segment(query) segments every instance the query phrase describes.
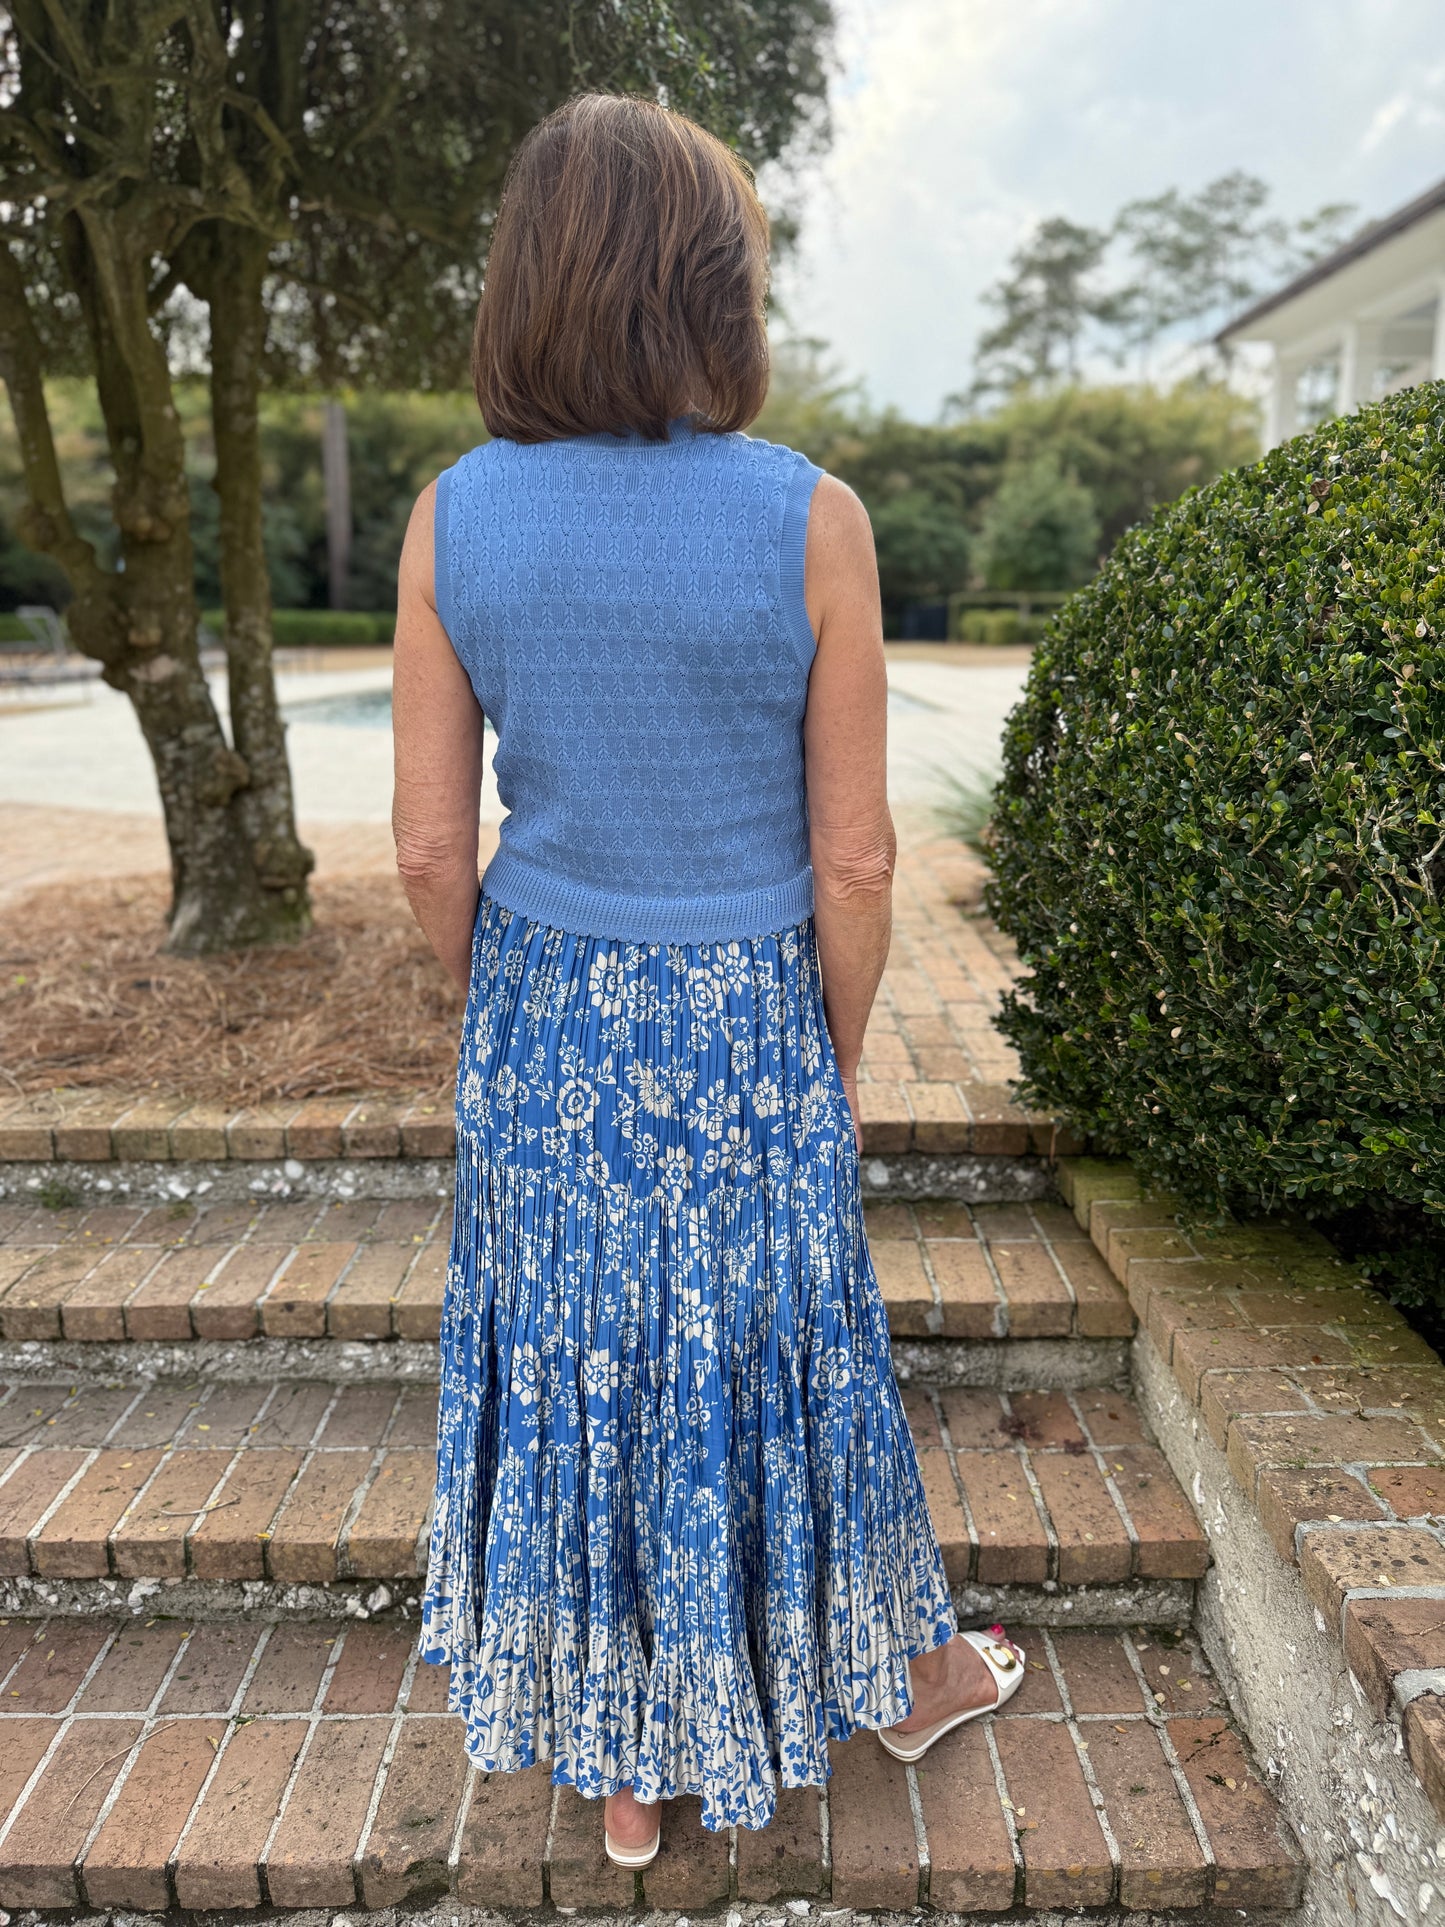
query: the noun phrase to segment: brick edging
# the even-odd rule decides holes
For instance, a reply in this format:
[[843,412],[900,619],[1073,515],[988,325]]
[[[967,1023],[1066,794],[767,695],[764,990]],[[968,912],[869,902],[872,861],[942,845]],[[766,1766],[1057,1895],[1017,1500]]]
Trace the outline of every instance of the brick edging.
[[1066,1157],[1057,1164],[1058,1187],[1124,1290],[1139,1322],[1138,1342],[1152,1346],[1225,1458],[1231,1474],[1286,1563],[1291,1565],[1377,1719],[1400,1725],[1408,1757],[1436,1811],[1445,1819],[1445,1364],[1392,1307],[1308,1227],[1282,1220],[1195,1227],[1181,1199],[1145,1190],[1128,1162]]
[[[49,1162],[388,1159],[446,1158],[454,1152],[453,1098],[448,1091],[382,1096],[349,1095],[242,1108],[148,1091],[61,1088],[0,1103],[0,1164]],[[1017,1109],[1003,1087],[973,1082],[865,1082],[859,1086],[866,1156],[900,1153],[1056,1158],[1081,1149],[1077,1140],[1054,1120]]]

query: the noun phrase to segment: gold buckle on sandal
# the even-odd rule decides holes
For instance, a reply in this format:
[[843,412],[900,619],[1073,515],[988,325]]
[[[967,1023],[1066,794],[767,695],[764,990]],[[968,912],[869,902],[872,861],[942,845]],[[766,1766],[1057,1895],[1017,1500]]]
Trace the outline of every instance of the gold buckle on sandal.
[[1018,1663],[1017,1655],[1011,1646],[991,1642],[985,1650],[999,1670],[1006,1672],[1015,1669]]

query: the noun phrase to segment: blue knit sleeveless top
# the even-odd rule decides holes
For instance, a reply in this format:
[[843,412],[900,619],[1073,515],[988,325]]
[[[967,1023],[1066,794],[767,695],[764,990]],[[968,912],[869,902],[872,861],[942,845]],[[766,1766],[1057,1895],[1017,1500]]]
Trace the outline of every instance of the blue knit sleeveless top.
[[804,554],[809,502],[820,471],[797,451],[741,435],[698,432],[686,418],[673,423],[666,443],[604,433],[528,445],[496,439],[473,450],[440,476],[435,501],[435,595],[442,622],[497,737],[494,771],[506,815],[482,887],[491,898],[525,916],[580,935],[693,944],[771,934],[803,920],[813,909],[801,724],[815,643],[804,603]]

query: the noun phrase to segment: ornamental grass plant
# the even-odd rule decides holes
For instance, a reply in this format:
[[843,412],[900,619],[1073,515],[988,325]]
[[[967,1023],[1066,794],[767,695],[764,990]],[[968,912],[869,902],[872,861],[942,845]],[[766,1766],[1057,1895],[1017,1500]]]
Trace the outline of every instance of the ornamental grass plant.
[[1001,1019],[1022,1058],[1028,1096],[1081,1125],[1101,1148],[1130,1155],[1145,1176],[1203,1205],[1273,1209],[1290,1204],[1323,1218],[1408,1301],[1445,1303],[1445,386],[1435,381],[1329,423],[1174,503],[1123,537],[1097,576],[1061,609],[1035,653],[1026,693],[1006,728],[1004,768],[992,822],[991,911],[1018,945],[1026,970]]

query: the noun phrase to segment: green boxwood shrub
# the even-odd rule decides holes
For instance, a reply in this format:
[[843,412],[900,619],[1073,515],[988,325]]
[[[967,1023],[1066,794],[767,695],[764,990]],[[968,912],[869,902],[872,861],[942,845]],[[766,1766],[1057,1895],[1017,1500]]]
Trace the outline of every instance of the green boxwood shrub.
[[1027,971],[1002,1020],[1021,1054],[1029,1093],[1185,1196],[1271,1208],[1292,1199],[1315,1211],[1360,1211],[1439,1230],[1445,1194],[1445,382],[1413,388],[1292,442],[1172,505],[1124,536],[1098,576],[1063,607],[1034,656],[1025,697],[1006,727],[1004,772],[993,819],[993,913],[1017,941]]

